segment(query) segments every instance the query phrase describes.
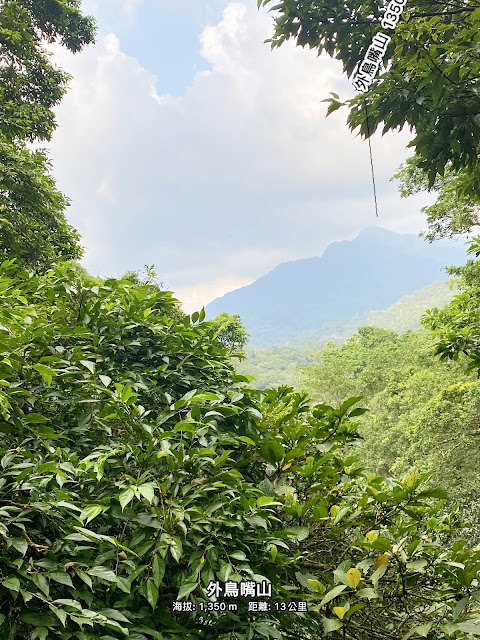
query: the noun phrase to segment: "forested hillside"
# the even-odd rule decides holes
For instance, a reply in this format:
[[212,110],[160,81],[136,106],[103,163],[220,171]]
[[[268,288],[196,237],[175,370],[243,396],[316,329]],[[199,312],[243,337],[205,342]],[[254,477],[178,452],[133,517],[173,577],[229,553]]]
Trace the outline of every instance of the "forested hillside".
[[370,325],[393,330],[400,334],[420,327],[421,319],[427,309],[443,306],[453,298],[454,292],[453,282],[449,283],[439,281],[400,299],[385,311],[369,312],[358,318],[353,318],[344,322],[324,324],[322,328],[303,333],[286,345],[268,347],[263,349],[251,347],[248,343],[244,350],[246,358],[237,364],[237,368],[242,374],[254,376],[255,380],[251,383],[256,387],[261,389],[273,385],[286,384],[299,387],[298,367],[312,362],[311,355],[317,353],[327,341],[341,345],[356,332],[359,327]]
[[475,522],[475,528],[471,535],[476,544],[480,539],[480,521],[478,517],[480,500],[480,431],[478,418],[480,409],[480,383],[475,372],[468,369],[468,361],[464,358],[450,362],[440,361],[434,353],[435,339],[426,329],[398,336],[395,332],[373,327],[364,327],[341,347],[329,346],[317,355],[318,363],[303,368],[301,386],[307,390],[315,400],[335,404],[348,396],[362,396],[362,401],[368,412],[361,418],[360,433],[364,439],[361,446],[362,458],[371,470],[381,475],[404,473],[413,466],[433,471],[433,481],[448,491],[451,499],[461,504],[466,518]]

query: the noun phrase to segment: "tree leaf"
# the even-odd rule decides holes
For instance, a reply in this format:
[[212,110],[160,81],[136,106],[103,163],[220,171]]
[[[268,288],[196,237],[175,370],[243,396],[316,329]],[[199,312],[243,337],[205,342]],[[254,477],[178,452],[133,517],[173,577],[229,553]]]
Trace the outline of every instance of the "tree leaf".
[[181,558],[183,549],[181,540],[177,537],[175,537],[170,540],[169,546],[170,552],[173,558],[178,562],[179,562],[180,558]]
[[105,387],[108,387],[112,380],[109,376],[103,375],[99,375],[99,378],[102,383]]
[[6,588],[12,591],[18,592],[20,589],[20,582],[17,578],[13,577],[12,577],[2,580],[1,584]]
[[134,497],[135,494],[133,488],[129,487],[123,491],[119,496],[119,500],[122,511],[123,511],[125,507],[129,504]]
[[96,505],[91,505],[87,507],[81,512],[79,516],[82,522],[86,520],[85,524],[88,524],[90,522],[103,512],[103,508],[102,505],[94,504]]
[[104,566],[99,566],[91,568],[87,571],[90,576],[94,576],[110,582],[116,582],[117,578],[115,573]]
[[154,582],[155,581],[148,579],[145,587],[147,599],[153,610],[155,608],[158,600],[159,592],[158,588]]
[[138,489],[141,495],[146,498],[149,503],[152,503],[154,496],[155,485],[152,483],[145,483],[142,485],[138,486]]
[[334,619],[322,618],[323,627],[325,635],[326,634],[328,634],[339,629],[343,626],[342,620]]
[[182,583],[179,590],[177,597],[177,600],[181,600],[183,599],[196,589],[197,585],[198,587],[198,583],[195,579],[194,581],[187,581]]
[[325,595],[320,604],[320,607],[322,607],[342,593],[347,587],[347,585],[338,585],[332,589]]
[[360,571],[356,568],[350,568],[346,573],[346,579],[349,586],[355,589],[362,579],[362,575]]
[[59,583],[70,587],[73,588],[73,584],[70,575],[64,572],[53,572],[48,574],[49,579],[51,579]]
[[93,374],[94,374],[95,370],[95,364],[94,362],[85,360],[81,360],[80,363],[85,367]]
[[326,589],[325,585],[319,581],[315,579],[307,579],[308,585],[316,592],[321,594],[325,593]]

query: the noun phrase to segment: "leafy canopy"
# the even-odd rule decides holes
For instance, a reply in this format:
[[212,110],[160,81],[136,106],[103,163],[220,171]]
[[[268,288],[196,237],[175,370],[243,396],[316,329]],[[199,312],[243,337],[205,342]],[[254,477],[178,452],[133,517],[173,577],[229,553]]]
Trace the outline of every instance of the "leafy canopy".
[[49,164],[44,150],[30,151],[24,142],[50,139],[56,125],[53,110],[65,93],[68,76],[53,65],[43,44],[58,42],[74,52],[81,50],[84,45],[94,40],[94,19],[81,15],[79,0],[7,0],[0,3],[0,54],[2,61],[0,68],[0,257],[15,257],[27,267],[41,270],[49,267],[55,260],[76,259],[82,255],[78,234],[66,221],[64,212],[68,204],[67,199],[55,188],[55,184],[49,173]]
[[[455,175],[464,205],[469,202],[480,203],[480,172],[479,155],[480,133],[480,8],[476,2],[451,3],[445,0],[409,0],[395,29],[382,29],[380,22],[388,4],[354,0],[283,0],[275,4],[275,28],[271,43],[274,48],[293,38],[298,45],[316,49],[320,54],[324,51],[342,62],[344,72],[351,77],[364,56],[374,34],[381,31],[391,36],[384,60],[385,67],[378,75],[368,91],[342,103],[335,93],[330,100],[329,113],[345,105],[349,108],[348,125],[367,137],[381,127],[383,132],[408,126],[416,134],[409,146],[416,151],[408,167],[421,171],[430,190],[442,176]],[[456,233],[460,216],[453,211],[453,228]],[[258,0],[258,6],[270,5],[273,0]],[[445,219],[442,212],[438,219]]]
[[[368,640],[378,637],[400,640],[406,632],[461,639],[480,632],[478,617],[480,551],[469,551],[462,542],[451,548],[447,542],[457,526],[456,514],[441,510],[444,493],[421,487],[428,477],[412,472],[400,481],[365,474],[352,448],[357,440],[358,398],[351,398],[336,409],[324,403],[311,407],[305,396],[285,387],[260,392],[251,389],[233,369],[227,350],[214,339],[216,328],[197,313],[180,321],[171,315],[175,302],[171,294],[125,280],[91,278],[74,266],[63,264],[41,276],[34,276],[7,261],[0,268],[0,640],[59,638],[63,640],[156,639],[160,640],[281,638],[309,640],[326,637]],[[206,585],[212,580],[270,580],[273,588],[272,604],[293,600],[308,601],[310,611],[301,615],[273,607],[269,612],[251,614],[243,603],[239,612],[172,613],[172,600],[206,601]]]

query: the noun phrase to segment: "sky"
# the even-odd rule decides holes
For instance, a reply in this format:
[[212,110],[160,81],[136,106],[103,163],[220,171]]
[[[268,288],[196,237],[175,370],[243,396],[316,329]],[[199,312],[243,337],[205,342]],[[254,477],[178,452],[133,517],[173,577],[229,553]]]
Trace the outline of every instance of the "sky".
[[342,108],[327,118],[324,100],[334,91],[344,100],[355,93],[338,62],[288,43],[273,51],[264,41],[272,35],[273,19],[266,8],[257,11],[256,0],[233,2],[221,0],[83,0],[83,11],[97,18],[97,42],[74,55],[58,46],[52,48],[55,63],[72,75],[68,93],[56,110],[58,126],[49,148],[57,185],[72,200],[66,217],[80,231],[86,251],[82,263],[91,274],[108,277],[153,265],[165,288],[174,292],[188,314],[227,292],[250,283],[282,262],[319,255],[333,241],[353,239],[362,229],[376,225],[402,233],[417,233],[425,229],[425,217],[419,209],[434,200],[428,193],[402,199],[391,176],[411,152],[405,148],[413,135],[404,131],[371,137],[379,212],[375,217],[368,143],[349,131]]

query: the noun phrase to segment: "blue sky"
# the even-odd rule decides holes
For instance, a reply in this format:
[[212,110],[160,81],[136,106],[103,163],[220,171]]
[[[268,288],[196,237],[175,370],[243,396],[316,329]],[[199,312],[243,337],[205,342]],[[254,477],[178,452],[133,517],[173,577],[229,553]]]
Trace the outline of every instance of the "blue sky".
[[126,54],[136,58],[140,64],[151,71],[157,78],[156,86],[159,93],[169,93],[173,95],[182,95],[187,87],[193,80],[196,72],[210,68],[209,64],[200,54],[201,47],[199,37],[206,25],[218,23],[228,0],[217,0],[205,3],[200,0],[193,2],[177,2],[173,0],[145,0],[126,2],[119,0],[98,0],[84,2],[84,11],[93,15],[96,19],[100,35],[115,33],[119,38],[122,51]]
[[425,194],[402,200],[390,178],[409,153],[405,148],[411,136],[405,132],[372,137],[380,215],[375,218],[367,143],[349,132],[345,124],[346,115],[341,109],[326,119],[326,106],[322,101],[332,90],[345,99],[354,93],[338,62],[289,44],[273,51],[263,41],[271,35],[272,19],[265,9],[258,11],[255,0],[229,2],[225,0],[83,0],[84,11],[95,16],[99,29],[97,42],[75,56],[58,47],[54,48],[55,61],[73,76],[68,93],[57,110],[58,129],[50,146],[54,170],[60,189],[72,200],[67,217],[81,232],[86,250],[84,265],[93,274],[108,276],[154,264],[161,280],[192,311],[232,289],[248,284],[282,262],[319,255],[333,241],[353,238],[362,229],[376,224],[395,231],[417,233],[426,226],[420,208],[433,200]]

